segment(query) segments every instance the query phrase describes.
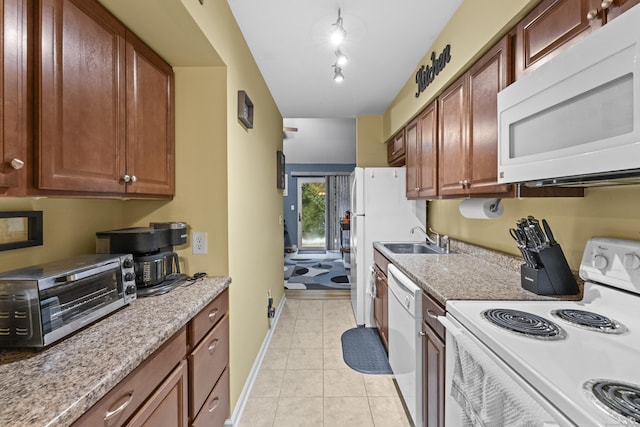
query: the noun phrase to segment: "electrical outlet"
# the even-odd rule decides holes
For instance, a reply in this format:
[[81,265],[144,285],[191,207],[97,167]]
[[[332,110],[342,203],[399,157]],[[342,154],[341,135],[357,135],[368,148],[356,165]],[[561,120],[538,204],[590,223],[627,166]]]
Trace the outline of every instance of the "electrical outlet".
[[192,234],[192,254],[207,254],[207,232],[197,232],[193,231]]

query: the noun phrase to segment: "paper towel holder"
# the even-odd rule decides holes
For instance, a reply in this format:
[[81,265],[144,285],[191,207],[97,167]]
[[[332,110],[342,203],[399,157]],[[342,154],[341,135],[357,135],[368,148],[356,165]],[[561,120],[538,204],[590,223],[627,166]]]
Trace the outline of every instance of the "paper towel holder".
[[489,207],[489,210],[494,213],[498,212],[501,201],[501,198],[497,198]]

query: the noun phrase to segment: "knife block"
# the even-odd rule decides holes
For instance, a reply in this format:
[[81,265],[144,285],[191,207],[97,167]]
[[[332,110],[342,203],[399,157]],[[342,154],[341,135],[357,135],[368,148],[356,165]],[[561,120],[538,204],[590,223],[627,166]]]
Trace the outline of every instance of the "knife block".
[[536,254],[540,267],[536,268],[529,267],[525,264],[521,265],[521,286],[528,291],[541,295],[573,295],[578,294],[580,290],[573,274],[570,269],[560,245],[556,244],[541,250]]

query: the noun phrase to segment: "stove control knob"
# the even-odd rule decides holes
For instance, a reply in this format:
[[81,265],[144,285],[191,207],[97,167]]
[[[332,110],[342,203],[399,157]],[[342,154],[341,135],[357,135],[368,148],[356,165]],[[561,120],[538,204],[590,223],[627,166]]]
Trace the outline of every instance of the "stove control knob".
[[640,257],[636,254],[630,253],[628,253],[624,255],[623,261],[623,265],[625,269],[630,270],[635,270],[639,268],[640,268]]
[[596,254],[593,258],[592,263],[593,267],[600,270],[604,270],[607,266],[608,265],[608,261],[606,257],[605,256],[600,254]]

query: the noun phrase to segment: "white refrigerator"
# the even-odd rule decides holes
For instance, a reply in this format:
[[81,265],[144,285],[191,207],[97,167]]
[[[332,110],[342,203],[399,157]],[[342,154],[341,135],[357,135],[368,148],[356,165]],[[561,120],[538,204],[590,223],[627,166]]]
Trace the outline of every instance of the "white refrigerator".
[[356,168],[351,175],[351,290],[351,300],[357,325],[369,327],[375,326],[373,319],[373,309],[374,293],[372,279],[374,261],[373,256],[373,241],[423,241],[424,237],[421,232],[409,233],[414,226],[424,227],[426,220],[426,201],[411,201],[406,199],[406,171],[404,167],[396,168],[381,168]]

